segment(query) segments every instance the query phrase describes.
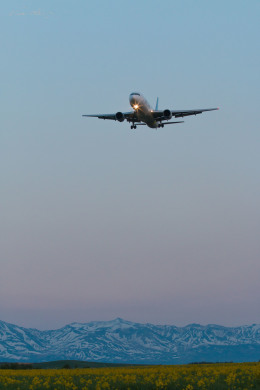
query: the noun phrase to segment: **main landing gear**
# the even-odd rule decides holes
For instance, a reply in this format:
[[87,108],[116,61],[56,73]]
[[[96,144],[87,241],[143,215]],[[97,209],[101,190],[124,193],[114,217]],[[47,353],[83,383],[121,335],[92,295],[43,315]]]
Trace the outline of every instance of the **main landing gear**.
[[158,123],[158,128],[161,128],[159,127],[163,128],[164,126],[164,124],[160,123],[159,125]]
[[137,126],[133,124],[132,126],[131,124],[131,129],[136,129],[137,127]]

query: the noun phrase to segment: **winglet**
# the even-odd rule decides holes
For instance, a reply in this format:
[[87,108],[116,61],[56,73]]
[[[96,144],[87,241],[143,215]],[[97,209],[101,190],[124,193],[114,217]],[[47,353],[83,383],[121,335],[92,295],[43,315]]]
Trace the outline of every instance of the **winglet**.
[[155,109],[155,111],[158,110],[159,97],[157,97]]

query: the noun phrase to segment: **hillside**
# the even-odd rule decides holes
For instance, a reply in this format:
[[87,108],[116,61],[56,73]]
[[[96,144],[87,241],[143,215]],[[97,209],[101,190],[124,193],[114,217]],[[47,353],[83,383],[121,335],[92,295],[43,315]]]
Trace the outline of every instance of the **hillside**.
[[227,327],[216,325],[209,325],[205,326],[193,324],[182,327],[167,325],[161,325],[143,324],[126,321],[118,318],[112,321],[102,322],[92,322],[84,324],[73,323],[57,330],[41,331],[34,329],[28,329],[0,321],[0,362],[44,362],[60,360],[76,360],[98,362],[141,364],[172,364],[205,361],[232,361],[236,362],[249,361],[258,361],[260,357],[260,325],[252,325],[236,327]]

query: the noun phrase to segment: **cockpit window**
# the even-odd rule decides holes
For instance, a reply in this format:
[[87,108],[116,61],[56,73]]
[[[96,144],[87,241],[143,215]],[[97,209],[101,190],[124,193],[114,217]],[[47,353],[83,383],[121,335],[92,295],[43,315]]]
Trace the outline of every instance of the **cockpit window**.
[[134,93],[131,93],[131,97],[132,95],[136,95],[140,96],[140,94],[136,92],[132,92]]

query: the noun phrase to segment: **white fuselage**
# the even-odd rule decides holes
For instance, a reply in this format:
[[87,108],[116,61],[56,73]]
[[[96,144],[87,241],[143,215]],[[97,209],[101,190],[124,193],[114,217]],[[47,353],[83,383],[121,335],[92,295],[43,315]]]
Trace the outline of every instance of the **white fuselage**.
[[153,110],[145,98],[141,94],[136,92],[137,93],[131,93],[129,97],[129,100],[130,104],[135,112],[137,117],[139,121],[146,123],[150,128],[156,128],[159,126],[158,125],[152,114]]

